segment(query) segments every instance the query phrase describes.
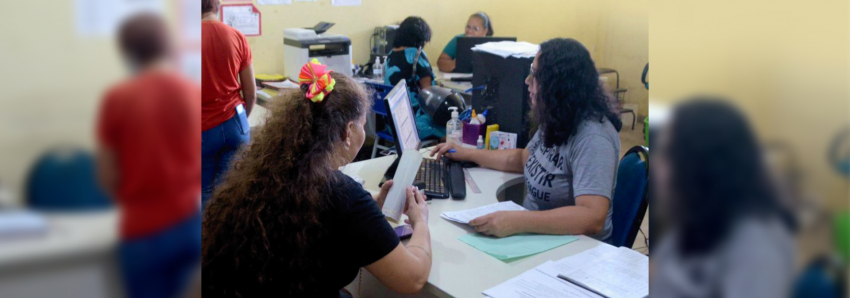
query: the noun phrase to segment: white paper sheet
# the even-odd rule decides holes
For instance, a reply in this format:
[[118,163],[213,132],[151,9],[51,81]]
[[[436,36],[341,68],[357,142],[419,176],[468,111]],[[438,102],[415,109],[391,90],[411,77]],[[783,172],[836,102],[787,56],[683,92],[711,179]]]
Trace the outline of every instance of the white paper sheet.
[[257,1],[259,5],[290,5],[292,2],[292,0],[259,0]]
[[625,247],[616,248],[606,245],[601,245],[593,249],[553,262],[543,264],[536,269],[549,276],[557,276],[578,283],[610,297],[639,298],[648,296],[648,257]]
[[472,78],[474,74],[470,73],[442,73],[443,78],[445,79],[462,78]]
[[522,274],[483,292],[484,295],[494,298],[526,298],[530,297],[539,298],[554,298],[571,297],[594,298],[600,297],[575,285],[567,283],[532,269]]
[[300,85],[297,84],[289,80],[283,80],[285,81],[275,82],[263,82],[262,84],[279,90],[284,89],[293,89],[300,88]]
[[539,50],[539,45],[533,44],[526,42],[500,41],[498,42],[490,42],[478,45],[472,48],[473,51],[481,51],[497,55],[506,58],[510,56],[523,58],[534,57]]
[[222,21],[226,24],[238,30],[247,36],[256,36],[261,34],[260,13],[252,4],[248,3],[243,5],[244,4],[229,6],[221,6]]
[[406,194],[407,187],[411,186],[414,181],[422,160],[422,154],[417,150],[404,150],[403,152],[395,174],[393,178],[393,184],[387,195],[382,211],[385,216],[397,222],[400,220],[407,197]]
[[163,0],[75,0],[75,17],[76,27],[78,35],[85,37],[112,37],[115,33],[122,22],[128,17],[136,13],[143,12],[163,13],[165,8]]
[[440,216],[448,220],[460,223],[467,224],[472,220],[478,217],[499,211],[527,211],[524,207],[518,205],[512,201],[506,201],[471,209],[452,212],[443,212]]
[[361,4],[361,0],[332,0],[332,5],[335,6],[360,6]]

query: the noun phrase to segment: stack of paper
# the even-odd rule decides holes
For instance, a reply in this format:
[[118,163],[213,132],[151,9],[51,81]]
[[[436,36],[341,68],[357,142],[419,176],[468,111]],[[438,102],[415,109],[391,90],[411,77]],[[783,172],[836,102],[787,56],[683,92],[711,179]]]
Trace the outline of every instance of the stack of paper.
[[268,87],[279,90],[290,89],[295,89],[300,88],[300,85],[289,80],[283,80],[285,81],[273,82],[263,82],[262,84]]
[[528,211],[523,207],[511,201],[506,201],[471,209],[452,212],[442,212],[441,217],[448,220],[460,223],[467,224],[472,220],[478,217],[499,211]]
[[590,259],[577,259],[585,257],[577,256],[569,257],[556,262],[552,262],[542,265],[537,269],[549,275],[553,275],[607,297],[639,298],[648,297],[648,257],[626,247],[621,247],[610,251],[604,252],[601,256]]
[[46,233],[48,229],[48,224],[46,219],[41,215],[34,212],[22,210],[4,210],[0,212],[0,240],[10,238],[39,235]]
[[533,297],[586,297],[637,298],[648,297],[648,257],[625,247],[616,248],[606,244],[601,244],[594,248],[572,256],[556,261],[549,261],[516,277],[483,292],[487,296],[495,298]]
[[481,51],[497,55],[506,58],[510,56],[522,58],[534,57],[539,50],[539,45],[533,44],[526,42],[500,41],[498,42],[490,42],[478,45],[472,48],[473,51]]

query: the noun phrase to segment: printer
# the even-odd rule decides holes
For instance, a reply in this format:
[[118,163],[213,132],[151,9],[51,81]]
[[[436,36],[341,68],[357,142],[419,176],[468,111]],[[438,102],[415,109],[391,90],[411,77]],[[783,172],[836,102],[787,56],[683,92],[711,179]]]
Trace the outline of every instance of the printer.
[[330,70],[350,76],[352,76],[352,67],[351,42],[349,38],[343,35],[331,34],[322,34],[331,26],[323,26],[321,22],[316,28],[290,28],[284,29],[284,67],[285,75],[291,79],[297,78],[303,65],[314,58],[324,65],[327,65]]

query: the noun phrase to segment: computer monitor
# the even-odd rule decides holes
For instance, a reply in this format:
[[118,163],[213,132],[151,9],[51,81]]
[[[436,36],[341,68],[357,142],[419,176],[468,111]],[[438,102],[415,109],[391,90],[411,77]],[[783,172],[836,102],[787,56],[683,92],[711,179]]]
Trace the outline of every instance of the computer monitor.
[[477,45],[489,42],[508,41],[517,41],[516,37],[460,37],[457,39],[456,62],[456,66],[453,72],[456,73],[473,73],[473,61],[472,48]]
[[419,150],[420,141],[413,111],[411,105],[405,80],[400,80],[388,94],[384,100],[384,102],[391,124],[393,136],[397,147],[397,152],[400,156],[404,150]]

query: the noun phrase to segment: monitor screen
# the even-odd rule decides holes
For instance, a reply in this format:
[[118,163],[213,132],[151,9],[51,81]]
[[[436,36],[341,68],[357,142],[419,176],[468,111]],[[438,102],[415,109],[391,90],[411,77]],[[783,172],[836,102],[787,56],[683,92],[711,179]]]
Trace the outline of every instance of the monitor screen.
[[407,89],[405,80],[401,80],[388,94],[384,101],[387,101],[388,112],[392,118],[394,134],[399,154],[405,150],[419,150],[420,141]]

